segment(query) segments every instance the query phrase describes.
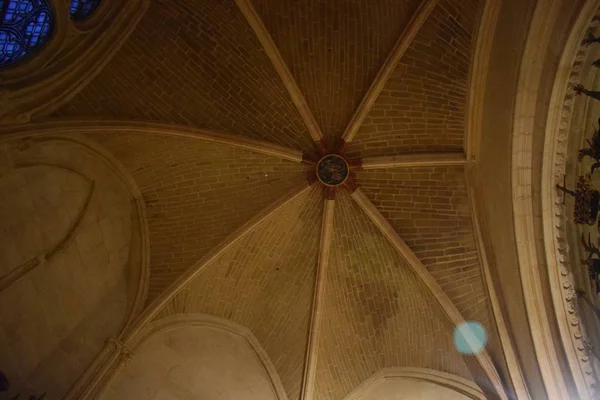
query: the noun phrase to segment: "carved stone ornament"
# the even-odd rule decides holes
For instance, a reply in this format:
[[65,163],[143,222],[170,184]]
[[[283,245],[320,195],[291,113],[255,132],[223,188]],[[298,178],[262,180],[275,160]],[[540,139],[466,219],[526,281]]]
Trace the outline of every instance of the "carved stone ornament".
[[343,184],[349,176],[349,168],[348,164],[344,158],[335,154],[330,154],[325,156],[317,163],[316,170],[318,179],[326,186],[338,186]]
[[[562,186],[565,174],[568,155],[568,146],[575,101],[575,97],[578,93],[574,90],[580,83],[584,64],[587,60],[588,44],[582,42],[572,65],[560,113],[560,120],[558,124],[558,132],[554,134],[555,139],[554,154],[550,155],[552,159],[552,168],[554,183],[557,188],[552,205],[552,223],[555,247],[554,257],[557,261],[559,270],[557,275],[560,280],[559,288],[567,315],[568,325],[573,347],[577,353],[577,359],[585,380],[586,386],[594,392],[592,398],[598,398],[599,392],[593,389],[597,387],[596,378],[593,374],[593,367],[590,361],[589,346],[585,345],[585,330],[581,323],[572,268],[577,266],[571,264],[566,226],[569,222],[569,212],[563,201],[563,192],[570,192]],[[585,224],[592,225],[597,223],[599,195],[597,190],[592,187],[589,175],[579,176],[576,189],[570,193],[575,196],[575,205],[573,209],[573,219],[576,224]],[[596,12],[596,17],[591,21],[590,29],[595,29],[599,24],[598,17],[600,13]],[[584,155],[596,158],[591,154],[583,154],[579,153],[579,161]]]

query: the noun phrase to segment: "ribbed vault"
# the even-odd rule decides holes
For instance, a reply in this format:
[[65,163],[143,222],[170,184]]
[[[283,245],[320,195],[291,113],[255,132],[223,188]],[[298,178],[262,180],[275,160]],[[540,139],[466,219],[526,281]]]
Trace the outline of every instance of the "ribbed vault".
[[263,221],[244,238],[215,261],[203,267],[203,271],[168,304],[159,316],[190,312],[209,314],[231,320],[251,330],[273,361],[290,399],[298,399],[301,389],[303,362],[308,337],[311,303],[315,277],[321,215],[321,188],[312,188]]
[[191,0],[170,1],[160,0],[151,2],[147,12],[128,41],[95,79],[65,107],[57,112],[57,117],[92,116],[170,122],[219,130],[278,143],[306,150],[312,150],[310,138],[282,83],[249,26],[233,1]]
[[[501,355],[503,351],[499,341],[491,309],[473,227],[472,214],[464,167],[460,166],[402,168],[362,171],[357,174],[357,180],[366,194],[370,197],[395,230],[415,253],[461,313],[465,319],[480,322],[488,332],[488,349],[493,356]],[[498,356],[499,367],[504,368],[504,360]]]
[[282,1],[258,0],[253,3],[307,101],[325,135],[331,140],[340,136],[396,41],[421,2],[420,0],[399,1],[389,0],[373,2],[339,0],[323,2],[312,1],[300,2],[289,0]]
[[358,132],[356,140],[349,148],[349,152],[358,152],[365,156],[393,155],[410,152],[445,151],[461,151],[464,139],[466,102],[469,66],[472,55],[472,38],[479,0],[440,0],[439,5],[433,10],[431,15],[423,25],[396,67]]
[[489,332],[493,332],[493,318],[487,302],[487,296],[476,246],[466,185],[464,167],[459,166],[427,167],[362,171],[357,174],[357,180],[364,191],[424,264],[466,319],[478,321],[484,325]]
[[326,277],[326,293],[323,308],[323,326],[319,342],[316,385],[316,399],[341,399],[371,375],[383,368],[400,365],[408,365],[433,369],[472,379],[467,367],[460,354],[455,351],[452,341],[452,324],[445,318],[439,305],[402,258],[393,249],[382,234],[362,211],[352,201],[346,193],[336,199],[333,237],[330,262]]
[[188,138],[118,133],[88,135],[110,149],[135,178],[142,192],[147,207],[151,252],[151,272],[149,290],[149,301],[157,296],[183,272],[204,256],[228,235],[245,223],[260,210],[304,180],[303,168],[298,164],[227,145]]
[[[79,129],[111,151],[136,180],[146,204],[150,242],[149,302],[141,316],[120,337],[124,343],[151,322],[185,313],[205,314],[231,321],[250,330],[271,359],[290,400],[340,400],[383,368],[414,367],[438,370],[476,382],[490,398],[506,399],[512,389],[502,347],[510,343],[499,343],[477,239],[465,173],[467,161],[464,155],[465,110],[474,31],[483,4],[479,0],[367,1],[186,0],[154,1],[129,40],[98,76],[66,106],[53,115],[57,128],[62,122],[71,129]],[[481,322],[490,336],[489,346],[473,356],[462,356],[451,342],[454,328],[466,320]],[[335,154],[346,161],[350,174],[340,186],[326,186],[317,179],[316,166],[321,156]],[[106,119],[128,119],[129,128],[121,130]],[[328,179],[337,180],[340,165],[326,167]],[[88,118],[78,128],[60,117]],[[155,122],[173,123],[159,129]]]

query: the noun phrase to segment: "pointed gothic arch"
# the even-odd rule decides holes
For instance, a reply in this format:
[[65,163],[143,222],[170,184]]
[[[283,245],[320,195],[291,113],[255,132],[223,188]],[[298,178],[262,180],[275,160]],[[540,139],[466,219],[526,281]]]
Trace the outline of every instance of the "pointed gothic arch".
[[393,396],[400,391],[406,396],[421,395],[438,395],[440,399],[450,398],[455,399],[463,399],[482,400],[486,398],[483,392],[473,382],[452,374],[430,369],[405,367],[407,368],[385,368],[375,373],[344,398],[344,400],[359,400],[375,398],[379,399],[387,395]]
[[[154,351],[163,344],[170,348],[172,343],[177,342],[178,351],[170,355],[176,358],[170,361],[185,363],[186,354],[195,359],[199,357],[198,351],[187,354],[186,349],[188,345],[193,346],[194,337],[202,338],[202,342],[227,344],[236,350],[230,354],[221,355],[227,359],[221,366],[230,366],[226,375],[230,375],[231,370],[242,368],[238,377],[246,376],[250,378],[244,382],[251,385],[245,394],[251,398],[270,398],[278,400],[289,400],[275,367],[262,346],[250,330],[231,321],[209,315],[192,313],[174,315],[151,322],[114,349],[114,363],[108,366],[106,376],[102,376],[88,388],[87,396],[98,398],[121,398],[128,385],[135,385],[137,376],[141,382],[147,382],[143,375],[153,368],[147,368],[147,364],[155,359],[156,354],[167,354]],[[227,376],[215,378],[214,386],[228,391]],[[164,382],[153,382],[159,389],[162,383],[171,383],[167,376]],[[171,337],[171,333],[183,333],[185,337],[175,338]],[[200,365],[210,361],[210,354],[208,359],[196,360]],[[239,359],[245,367],[232,364]],[[168,360],[161,358],[160,363],[169,364]],[[256,382],[261,381],[262,385],[250,384],[251,381]],[[175,371],[168,369],[168,375],[172,376]],[[219,369],[219,366],[211,365],[210,369]],[[160,372],[154,378],[159,380],[161,376]],[[201,378],[195,374],[194,380]],[[154,365],[158,369],[162,369],[158,365]],[[146,388],[146,395],[150,391]],[[140,393],[135,389],[133,393]],[[201,354],[206,355],[204,350]]]

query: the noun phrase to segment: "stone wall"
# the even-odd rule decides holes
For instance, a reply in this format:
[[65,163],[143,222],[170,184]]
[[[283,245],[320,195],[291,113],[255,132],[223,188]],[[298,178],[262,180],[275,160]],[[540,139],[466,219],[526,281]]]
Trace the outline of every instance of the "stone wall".
[[37,392],[47,391],[51,398],[60,398],[95,358],[109,337],[118,333],[124,324],[133,300],[128,279],[128,262],[131,249],[132,196],[127,188],[107,165],[95,158],[88,149],[68,140],[40,140],[10,142],[4,147],[8,162],[0,179],[0,232],[3,258],[0,275],[0,364],[17,389],[26,387]]
[[196,325],[189,324],[169,328],[156,333],[138,347],[132,360],[118,375],[100,398],[108,400],[127,400],[131,399],[146,400],[164,399],[175,400],[205,399],[218,400],[240,399],[255,400],[284,400],[276,394],[271,380],[257,351],[246,338],[230,328],[226,329],[208,324]]

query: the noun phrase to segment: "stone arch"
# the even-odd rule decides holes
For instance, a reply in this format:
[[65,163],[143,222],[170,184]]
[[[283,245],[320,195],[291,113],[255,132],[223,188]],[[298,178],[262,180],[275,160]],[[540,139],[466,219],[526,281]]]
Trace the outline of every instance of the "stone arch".
[[[46,155],[31,153],[19,159],[14,156],[14,151],[27,152],[37,143],[62,143],[82,149],[92,157],[100,164],[105,166],[124,186],[131,196],[135,210],[135,218],[137,233],[135,240],[139,242],[139,256],[140,274],[138,282],[138,292],[134,307],[128,320],[128,325],[132,322],[134,317],[142,310],[147,295],[149,274],[149,248],[148,227],[145,204],[141,192],[135,180],[128,170],[108,151],[96,142],[84,136],[71,131],[63,133],[60,125],[56,125],[49,129],[39,129],[34,125],[30,125],[27,129],[11,134],[5,135],[0,141],[0,177],[7,174],[13,169],[36,165],[49,165],[68,170],[78,174],[87,179],[92,175],[87,171],[78,170],[71,160],[62,160],[49,161]],[[93,164],[87,164],[86,168],[93,168]]]
[[127,39],[147,9],[148,0],[135,0],[124,2],[113,0],[104,0],[96,12],[90,18],[83,21],[73,21],[69,15],[69,1],[50,0],[54,13],[54,33],[45,46],[37,54],[10,67],[0,70],[0,81],[2,85],[0,92],[0,124],[20,124],[49,114],[67,102],[90,81],[95,77]]
[[[526,308],[538,363],[549,398],[592,398],[592,375],[585,372],[588,359],[584,356],[577,318],[572,316],[576,310],[569,306],[573,290],[568,274],[561,266],[565,263],[565,234],[562,219],[563,213],[555,185],[561,182],[565,167],[566,137],[573,98],[569,85],[577,80],[581,67],[576,60],[582,39],[600,4],[597,0],[585,4],[581,9],[567,8],[562,3],[538,3],[534,13],[521,66],[516,99],[512,138],[512,198],[516,245]],[[566,42],[552,42],[549,31],[564,31]],[[570,13],[577,15],[569,26]]]
[[360,385],[343,400],[376,400],[429,399],[465,400],[467,399],[485,400],[485,394],[472,382],[457,376],[439,371],[428,369],[406,367],[408,368],[389,368],[380,370]]
[[[24,276],[30,271],[43,263],[49,262],[60,254],[74,239],[82,226],[82,223],[85,217],[95,191],[94,181],[74,170],[59,164],[43,163],[21,163],[14,166],[14,171],[22,171],[28,169],[58,169],[74,175],[80,177],[89,189],[82,200],[80,204],[75,204],[76,209],[76,213],[63,234],[57,236],[53,244],[45,243],[44,248],[29,257],[19,260],[16,265],[6,258],[15,249],[9,241],[3,241],[1,246],[7,246],[1,252],[5,259],[1,264],[0,271],[0,291],[5,289]],[[4,206],[0,208],[0,212],[4,214],[10,214],[11,211],[5,202],[2,202]],[[6,182],[4,193],[6,197],[14,197],[16,190],[6,190]],[[28,170],[23,174],[10,174],[13,175],[21,175],[19,180],[28,181],[23,175],[27,175]],[[2,220],[10,222],[10,215],[3,215]],[[37,222],[38,227],[44,228],[47,224]],[[17,177],[5,175],[4,178],[15,178]],[[23,205],[22,198],[16,201]],[[13,227],[10,233],[17,233]],[[56,230],[56,225],[51,229]],[[27,229],[19,229],[24,232]]]
[[576,289],[578,289],[574,272],[580,262],[579,248],[572,242],[580,240],[568,224],[572,214],[563,206],[563,196],[556,190],[556,185],[575,186],[572,172],[575,168],[569,165],[569,158],[575,158],[576,150],[569,149],[573,143],[573,136],[577,138],[577,131],[586,123],[582,121],[586,113],[579,110],[583,107],[584,99],[576,100],[572,87],[585,81],[588,68],[594,58],[590,58],[593,54],[592,48],[582,45],[582,40],[591,28],[598,29],[600,14],[600,1],[593,1],[585,4],[571,28],[559,62],[555,79],[548,102],[548,111],[545,122],[544,149],[540,177],[543,230],[541,234],[544,241],[545,259],[552,305],[558,328],[558,336],[565,354],[564,369],[571,377],[573,389],[581,399],[594,398],[598,395],[597,384],[598,377],[590,359],[595,357],[587,353],[585,342],[586,322],[594,322],[582,318],[581,310],[577,305]]
[[[62,397],[73,383],[73,379],[94,371],[93,364],[108,338],[116,336],[139,314],[145,301],[148,278],[148,249],[145,211],[139,190],[124,168],[96,144],[76,135],[63,136],[59,134],[38,136],[23,134],[0,140],[0,185],[21,184],[25,189],[24,197],[11,199],[9,191],[5,197],[15,213],[16,229],[26,229],[19,224],[27,210],[18,212],[21,200],[28,197],[48,206],[38,223],[54,226],[47,214],[66,215],[65,229],[46,229],[49,245],[26,246],[25,262],[15,266],[0,278],[0,303],[12,305],[2,309],[2,339],[1,361],[16,389],[47,392],[53,396]],[[57,203],[67,202],[67,209],[74,208],[72,215],[43,199],[54,196]],[[33,179],[36,185],[29,185],[21,183],[23,176]],[[30,233],[43,228],[33,226],[23,238],[31,240]],[[68,192],[69,187],[74,187],[78,192]],[[18,240],[10,236],[5,241]],[[47,193],[51,189],[59,193]]]
[[[273,364],[259,342],[248,329],[225,319],[203,314],[179,314],[155,321],[133,335],[123,346],[131,361],[119,365],[112,372],[112,378],[102,384],[98,394],[99,398],[122,399],[130,398],[128,393],[136,393],[136,397],[142,399],[152,399],[156,393],[188,396],[206,396],[210,394],[209,398],[219,398],[216,393],[224,393],[235,398],[241,394],[248,399],[267,399],[287,400],[287,396]],[[171,368],[178,365],[185,365],[187,369],[195,370],[194,383],[178,375],[181,371]],[[203,382],[202,388],[194,387],[198,381]],[[201,367],[210,364],[212,372]],[[194,352],[188,350],[193,347],[199,347]],[[204,359],[199,359],[198,354],[203,354]],[[141,387],[145,388],[144,392],[139,391]]]

